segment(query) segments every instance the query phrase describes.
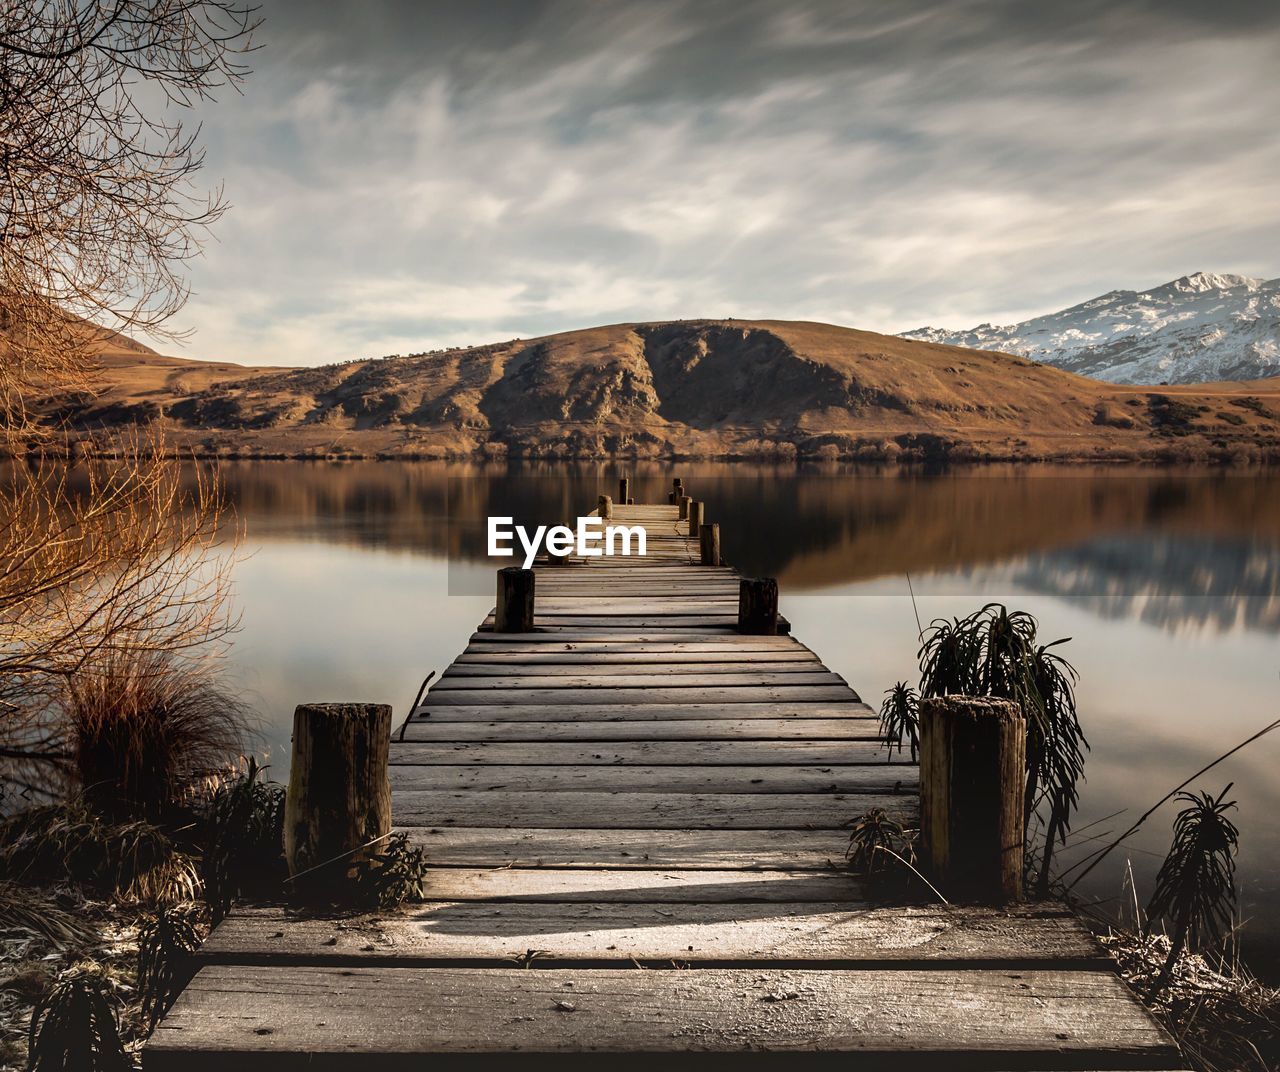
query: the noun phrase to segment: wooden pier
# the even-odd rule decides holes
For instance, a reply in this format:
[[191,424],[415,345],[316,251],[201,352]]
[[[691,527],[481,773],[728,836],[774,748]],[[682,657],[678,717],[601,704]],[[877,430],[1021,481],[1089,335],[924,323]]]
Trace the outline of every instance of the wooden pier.
[[1085,927],[1059,905],[1021,905],[1006,909],[879,903],[842,862],[850,820],[874,807],[912,823],[918,814],[918,768],[886,754],[873,710],[797,638],[738,632],[739,575],[727,565],[704,565],[676,505],[612,505],[614,523],[645,525],[649,547],[645,558],[598,558],[536,568],[535,632],[497,633],[488,617],[391,745],[393,821],[426,848],[432,867],[427,902],[376,917],[306,918],[278,909],[243,909],[219,925],[199,955],[199,971],[145,1049],[145,1069],[365,1069],[493,1066],[537,1054],[582,1067],[632,1060],[700,1066],[713,1054],[756,1064],[908,1069],[1168,1069],[1182,1067],[1175,1046],[1133,998]]

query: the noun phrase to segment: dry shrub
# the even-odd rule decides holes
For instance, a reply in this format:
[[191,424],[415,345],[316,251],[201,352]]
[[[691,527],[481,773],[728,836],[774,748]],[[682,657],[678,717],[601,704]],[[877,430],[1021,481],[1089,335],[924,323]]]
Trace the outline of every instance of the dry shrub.
[[52,944],[66,946],[87,942],[92,932],[82,918],[57,903],[54,899],[27,886],[7,881],[0,881],[0,931],[9,939],[18,934],[40,938]]
[[207,783],[224,775],[247,748],[250,716],[245,705],[218,685],[207,667],[182,661],[165,652],[115,653],[100,666],[88,667],[68,680],[60,709],[69,727],[70,747],[83,798],[100,814],[118,819],[137,818],[159,823],[170,819]]
[[195,899],[201,890],[195,857],[170,834],[144,821],[109,823],[76,799],[67,803],[30,808],[0,823],[0,870],[17,882],[33,886],[72,885],[92,894],[145,903],[178,903]]
[[1183,952],[1177,958],[1158,996],[1151,993],[1166,970],[1174,942],[1165,933],[1145,936],[1123,932],[1103,934],[1101,941],[1117,961],[1122,973],[1175,1038],[1195,1068],[1210,1072],[1268,1072],[1280,1066],[1280,990],[1263,985],[1239,964],[1225,962],[1215,965],[1204,955]]
[[165,444],[154,439],[121,442],[122,460],[94,460],[73,469],[55,460],[12,469],[0,483],[0,760],[4,779],[21,790],[48,792],[55,772],[67,772],[74,759],[63,708],[79,689],[87,695],[97,678],[118,680],[124,666],[146,667],[153,655],[195,661],[215,659],[236,623],[229,606],[230,573],[234,564],[221,490],[215,473],[159,456]]

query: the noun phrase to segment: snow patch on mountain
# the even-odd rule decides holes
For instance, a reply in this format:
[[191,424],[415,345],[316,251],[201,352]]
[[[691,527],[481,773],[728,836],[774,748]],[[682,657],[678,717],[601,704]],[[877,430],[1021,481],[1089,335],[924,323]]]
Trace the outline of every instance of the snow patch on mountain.
[[963,332],[929,326],[902,333],[903,338],[1017,354],[1101,380],[1137,384],[1187,383],[1280,376],[1280,279],[1263,280],[1241,275],[1198,272],[1145,291],[1116,290],[1055,313],[1004,326],[985,323]]

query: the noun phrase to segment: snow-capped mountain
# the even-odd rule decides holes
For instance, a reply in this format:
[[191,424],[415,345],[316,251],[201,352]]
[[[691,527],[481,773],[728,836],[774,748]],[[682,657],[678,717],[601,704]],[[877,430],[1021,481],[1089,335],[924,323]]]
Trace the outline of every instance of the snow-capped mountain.
[[1242,276],[1199,272],[1146,291],[1116,290],[1067,309],[1008,326],[984,324],[964,332],[928,327],[902,333],[903,338],[1013,353],[1101,380],[1137,384],[1185,383],[1280,376],[1280,279],[1263,280]]

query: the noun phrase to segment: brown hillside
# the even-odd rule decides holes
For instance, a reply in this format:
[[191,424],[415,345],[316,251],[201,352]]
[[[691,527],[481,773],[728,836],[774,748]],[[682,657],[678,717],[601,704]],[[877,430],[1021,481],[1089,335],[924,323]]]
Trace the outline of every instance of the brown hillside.
[[768,321],[684,321],[617,325],[475,347],[307,369],[251,369],[143,355],[110,359],[96,395],[48,399],[46,412],[85,434],[127,422],[161,419],[174,435],[214,454],[417,456],[510,455],[550,457],[629,455],[832,457],[1073,458],[1270,457],[1280,444],[1280,380],[1173,388],[1138,388],[1099,383],[1018,357],[931,344],[815,323]]

